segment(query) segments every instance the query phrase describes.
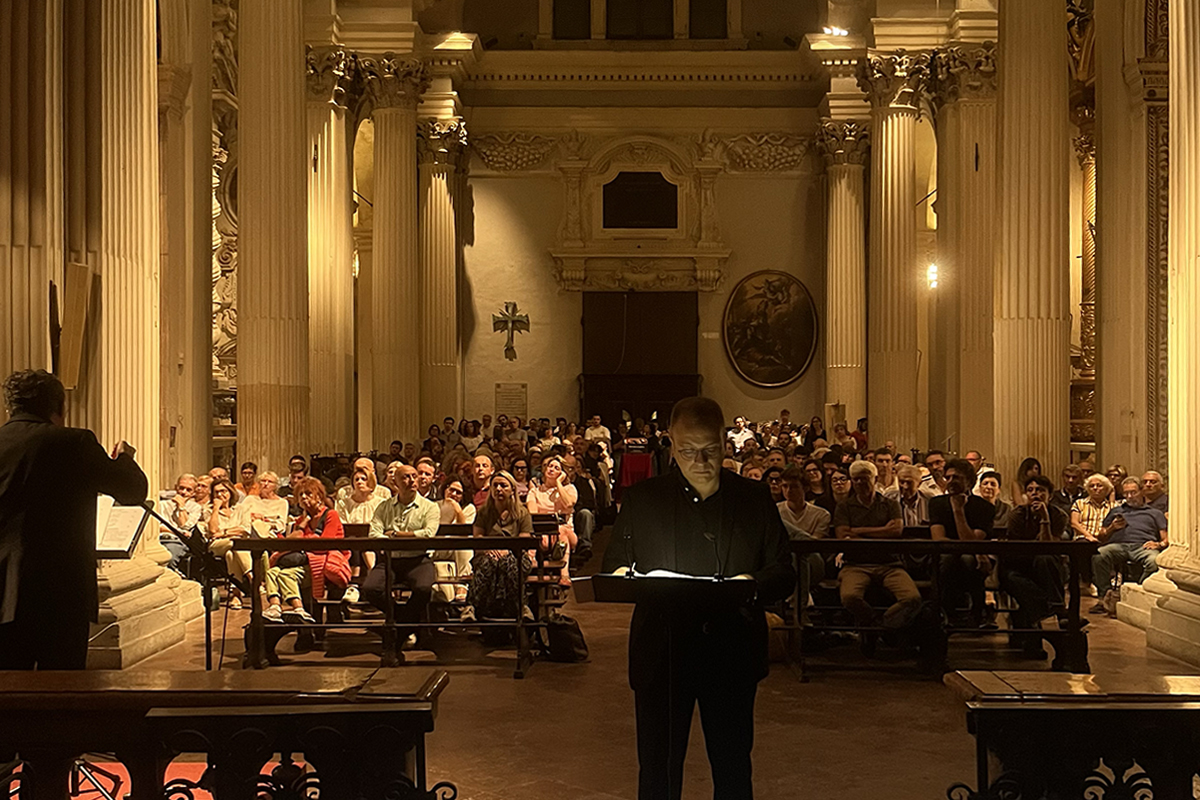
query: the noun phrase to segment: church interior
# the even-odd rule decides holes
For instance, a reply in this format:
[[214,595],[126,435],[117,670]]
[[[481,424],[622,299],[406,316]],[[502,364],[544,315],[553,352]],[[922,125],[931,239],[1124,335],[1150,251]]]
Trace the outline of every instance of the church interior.
[[[964,636],[950,623],[932,680],[922,645],[873,640],[820,604],[819,589],[838,608],[837,549],[794,549],[831,572],[772,611],[772,673],[758,687],[754,771],[758,797],[1005,797],[1000,767],[1040,774],[1027,797],[1095,797],[1152,783],[1162,798],[1200,796],[1200,541],[1200,287],[1200,0],[4,0],[0,13],[0,372],[46,369],[67,388],[67,425],[92,429],[105,449],[130,442],[157,504],[176,523],[184,488],[206,533],[217,494],[298,502],[286,490],[315,476],[348,525],[373,524],[364,496],[396,494],[403,462],[453,531],[480,536],[472,503],[501,471],[522,494],[560,472],[585,489],[571,505],[531,509],[534,531],[555,541],[530,555],[538,634],[465,630],[470,565],[447,555],[447,623],[398,642],[394,699],[429,726],[399,746],[413,796],[448,798],[500,798],[637,798],[634,702],[625,676],[630,606],[586,597],[604,563],[623,489],[672,469],[668,417],[678,399],[699,395],[720,403],[729,429],[724,466],[769,484],[787,523],[790,480],[810,508],[827,503],[825,534],[864,468],[904,506],[946,493],[944,470],[970,465],[975,494],[1000,507],[1055,506],[1056,625],[1049,635],[1012,632],[1025,601],[996,567]],[[237,575],[219,586],[179,561],[192,548],[151,518],[125,557],[98,560],[100,611],[88,644],[89,690],[193,692],[209,661],[221,683],[198,705],[292,689],[302,697],[374,687],[393,637],[321,629],[273,638],[255,550],[213,553]],[[1162,513],[1146,544],[1156,558],[1100,555],[1128,504]],[[558,618],[577,620],[587,659],[559,664],[545,641]],[[217,760],[191,728],[167,746],[194,779]],[[713,794],[696,719],[681,797]],[[119,770],[138,798],[151,780],[113,747],[84,762]],[[92,702],[66,682],[46,696],[63,721]],[[1052,734],[1062,775],[1047,779],[1028,750]],[[904,553],[935,575],[918,586],[938,593],[937,553],[923,542]],[[287,772],[287,749],[271,744],[253,770]],[[136,719],[156,732],[182,718],[147,705]],[[206,783],[166,797],[247,796]],[[904,510],[903,527],[930,531],[930,515]],[[1047,504],[1028,491],[1033,474],[1049,479]],[[0,710],[31,707],[0,686]]]

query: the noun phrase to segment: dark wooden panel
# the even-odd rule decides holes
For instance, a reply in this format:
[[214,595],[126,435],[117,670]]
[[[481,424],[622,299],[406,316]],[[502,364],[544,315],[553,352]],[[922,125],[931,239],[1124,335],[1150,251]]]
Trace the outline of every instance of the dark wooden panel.
[[690,292],[585,292],[583,306],[583,370],[584,374],[659,375],[691,375],[698,372],[698,295]]

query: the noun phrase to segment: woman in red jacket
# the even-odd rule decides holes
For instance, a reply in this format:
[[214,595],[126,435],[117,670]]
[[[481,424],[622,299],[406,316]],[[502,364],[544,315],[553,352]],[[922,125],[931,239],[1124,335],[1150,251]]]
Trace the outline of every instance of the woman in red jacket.
[[[271,560],[271,566],[266,575],[268,606],[264,613],[266,621],[282,621],[290,624],[311,623],[315,620],[303,607],[301,589],[303,585],[311,585],[313,599],[324,598],[327,580],[345,588],[351,577],[348,551],[320,551],[276,553]],[[344,538],[344,529],[337,512],[331,508],[323,486],[318,479],[307,477],[297,482],[292,488],[302,512],[288,538],[305,537]],[[284,612],[283,604],[286,600],[289,608]]]

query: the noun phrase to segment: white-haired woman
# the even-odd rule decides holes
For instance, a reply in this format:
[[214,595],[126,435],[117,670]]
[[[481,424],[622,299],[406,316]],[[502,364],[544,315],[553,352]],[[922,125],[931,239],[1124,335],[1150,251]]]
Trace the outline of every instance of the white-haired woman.
[[1075,537],[1093,541],[1099,541],[1103,521],[1114,505],[1112,498],[1113,484],[1104,474],[1094,473],[1088,477],[1084,484],[1087,496],[1077,500],[1072,504],[1070,516],[1070,526]]

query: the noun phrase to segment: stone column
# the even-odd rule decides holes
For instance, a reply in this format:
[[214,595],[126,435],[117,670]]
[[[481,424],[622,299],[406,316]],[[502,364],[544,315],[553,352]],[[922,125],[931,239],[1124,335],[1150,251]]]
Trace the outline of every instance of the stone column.
[[1200,506],[1200,465],[1195,462],[1196,447],[1200,446],[1200,383],[1195,366],[1200,355],[1200,322],[1194,313],[1200,300],[1200,0],[1171,0],[1169,4],[1170,46],[1170,135],[1168,344],[1169,428],[1170,547],[1159,556],[1159,565],[1178,589],[1162,597],[1152,611],[1147,645],[1200,665]]
[[467,141],[466,127],[461,120],[422,120],[419,128],[420,186],[420,259],[419,292],[421,316],[420,347],[420,423],[427,425],[448,415],[459,419],[462,413],[457,296],[457,255],[458,243],[453,188],[456,182],[456,167]]
[[854,420],[867,415],[867,335],[864,302],[866,295],[866,216],[864,179],[869,147],[869,131],[862,122],[851,120],[825,120],[818,131],[817,142],[825,158],[828,184],[826,331],[826,403],[844,405],[846,420]]
[[1038,457],[1048,475],[1057,475],[1068,459],[1069,343],[1070,339],[1069,158],[1067,58],[1063,7],[1043,0],[1006,0],[1000,11],[999,150],[999,255],[995,302],[995,438],[997,467],[1010,476],[1023,458]]
[[425,65],[418,59],[402,57],[389,53],[379,57],[364,57],[359,61],[374,120],[375,183],[371,303],[373,328],[372,431],[375,446],[383,447],[394,438],[413,442],[420,434],[420,304],[419,299],[416,128],[416,104],[429,81]]
[[973,448],[991,457],[993,445],[993,261],[995,254],[996,61],[994,44],[978,46],[951,46],[939,52],[932,62],[931,96],[937,106],[938,164],[938,260],[940,289],[957,311],[951,337],[957,344],[950,350],[946,376],[954,402],[947,409],[947,432],[960,453]]
[[59,287],[62,302],[62,265],[64,261],[63,146],[63,24],[60,3],[0,3],[0,92],[0,203],[0,302],[6,320],[0,326],[0,380],[16,369],[51,368],[49,340],[49,310],[45,290],[52,279]]
[[123,438],[139,449],[137,459],[149,477],[152,492],[159,487],[160,445],[159,412],[160,373],[159,330],[159,245],[157,87],[155,0],[117,0],[102,4],[99,17],[100,64],[101,98],[98,129],[101,184],[99,191],[100,246],[98,256],[98,318],[90,322],[97,348],[87,376],[90,417],[100,441],[108,447]]
[[901,451],[925,444],[917,441],[918,365],[916,290],[920,276],[916,260],[916,213],[915,132],[918,116],[918,90],[926,72],[920,58],[900,50],[889,55],[870,55],[859,63],[858,84],[868,95],[872,107],[869,259],[868,272],[868,378],[870,428],[879,439],[893,439]]
[[302,0],[243,0],[240,7],[239,139],[240,143],[239,193],[238,360],[238,461],[255,461],[261,469],[285,470],[291,453],[309,453],[309,289],[307,263],[306,167],[312,163],[306,148],[303,7]]
[[355,360],[357,377],[356,392],[357,430],[357,449],[366,452],[374,448],[372,409],[373,389],[373,373],[372,352],[373,332],[371,310],[373,262],[373,229],[369,228],[354,228],[354,238],[357,268],[355,287],[355,321],[356,343]]
[[350,150],[347,140],[347,93],[353,78],[353,57],[340,47],[311,48],[306,57],[308,100],[307,104],[308,152],[312,154],[312,169],[308,170],[309,372],[311,380],[310,443],[315,453],[349,452],[355,447],[354,364],[353,241],[350,168]]
[[1083,173],[1082,202],[1082,286],[1080,310],[1081,332],[1081,353],[1080,372],[1085,377],[1094,377],[1096,372],[1096,344],[1095,313],[1096,287],[1096,241],[1095,236],[1097,193],[1096,153],[1094,139],[1089,133],[1075,138],[1076,153]]

